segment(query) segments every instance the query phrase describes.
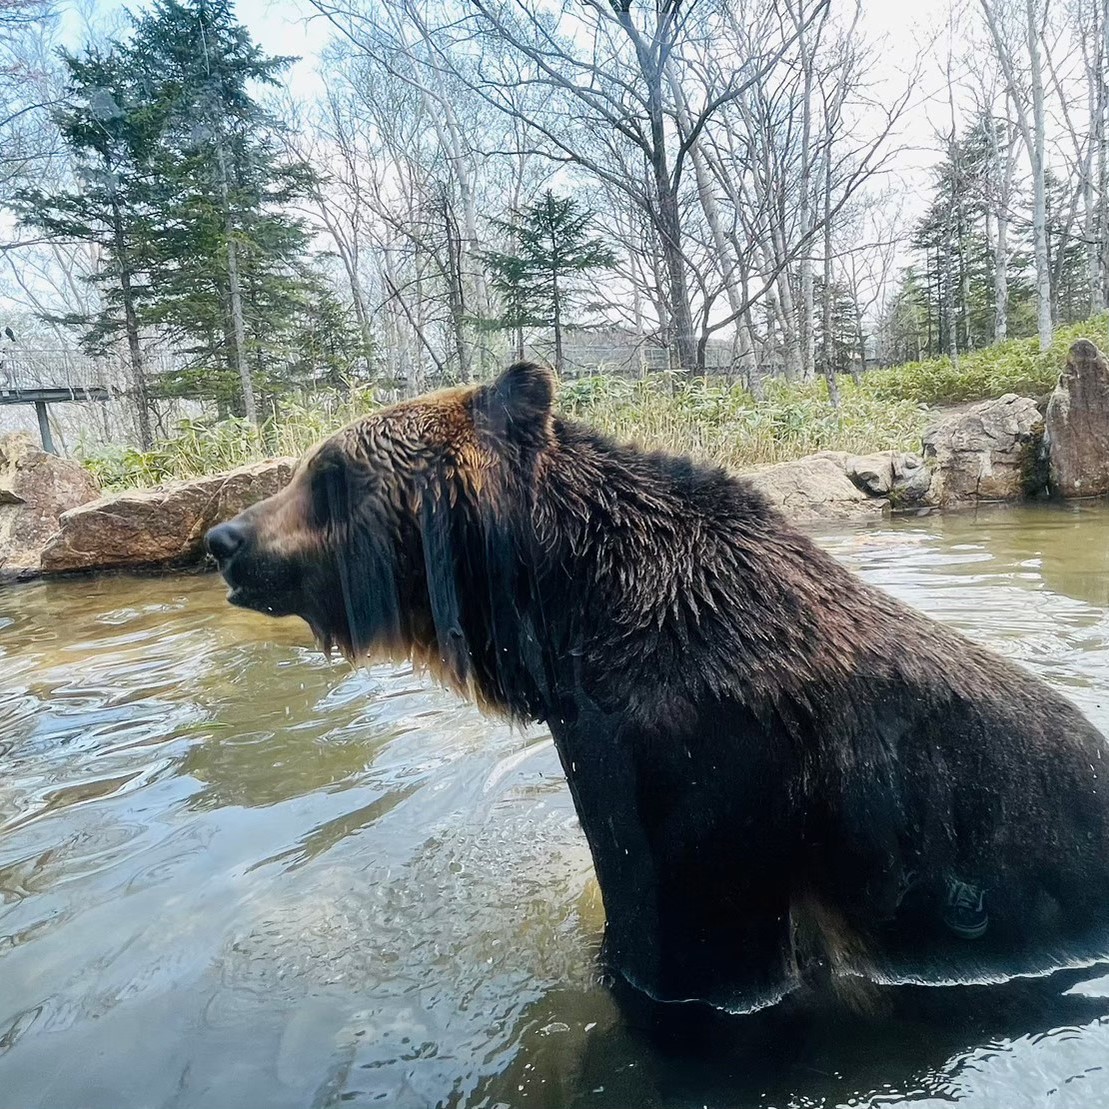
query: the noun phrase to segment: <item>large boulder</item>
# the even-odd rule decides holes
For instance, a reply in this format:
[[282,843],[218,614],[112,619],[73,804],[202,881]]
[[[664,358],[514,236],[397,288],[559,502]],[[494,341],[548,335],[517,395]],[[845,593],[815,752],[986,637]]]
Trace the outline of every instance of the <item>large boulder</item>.
[[1109,362],[1092,342],[1080,338],[1069,350],[1065,368],[1049,401],[1044,419],[1049,481],[1053,491],[1065,497],[1093,496],[1109,494]]
[[813,457],[828,459],[841,469],[853,484],[864,493],[873,497],[887,497],[895,508],[919,504],[926,499],[932,476],[920,456],[909,452],[887,450],[864,455],[833,451],[822,451]]
[[1007,394],[1000,398],[978,403],[959,413],[945,417],[927,429],[923,436],[923,458],[931,473],[931,482],[926,501],[936,505],[1017,499],[1037,490],[1039,461],[1044,423],[1033,399]]
[[43,451],[28,434],[20,432],[0,437],[0,577],[18,577],[33,576],[39,571],[41,550],[58,528],[60,516],[65,512],[96,498],[100,489],[93,476],[80,464]]
[[111,494],[61,515],[59,530],[42,554],[41,565],[44,574],[99,569],[154,569],[197,565],[204,559],[203,538],[209,528],[284,487],[291,476],[296,460],[284,458],[248,465],[229,472],[150,489]]
[[766,466],[743,474],[744,478],[788,518],[792,521],[801,523],[833,519],[857,519],[881,516],[889,501],[866,496],[846,475],[842,468],[826,457],[810,456],[799,460]]

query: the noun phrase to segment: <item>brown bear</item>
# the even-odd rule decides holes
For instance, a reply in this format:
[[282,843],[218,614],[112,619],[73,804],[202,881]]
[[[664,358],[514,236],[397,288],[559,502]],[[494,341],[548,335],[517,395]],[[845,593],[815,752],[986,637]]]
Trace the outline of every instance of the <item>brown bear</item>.
[[485,709],[550,727],[594,861],[607,915],[606,957],[627,982],[659,1001],[697,999],[734,1012],[764,1007],[812,978],[937,983],[994,980],[1098,960],[1109,950],[1109,794],[1102,782],[1104,740],[1069,702],[1020,668],[861,582],[792,527],[743,481],[717,468],[616,443],[553,411],[553,376],[522,362],[491,384],[442,391],[373,413],[335,433],[304,458],[286,489],[209,532],[207,540],[236,605],[305,619],[321,644],[354,659],[409,658]]

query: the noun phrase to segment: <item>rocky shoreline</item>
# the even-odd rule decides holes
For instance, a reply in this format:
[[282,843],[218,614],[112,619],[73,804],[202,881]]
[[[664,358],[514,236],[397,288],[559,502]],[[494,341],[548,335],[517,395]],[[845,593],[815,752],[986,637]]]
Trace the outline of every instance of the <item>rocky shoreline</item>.
[[[923,434],[920,455],[892,450],[863,455],[826,451],[793,461],[764,466],[742,474],[795,523],[880,518],[890,512],[942,509],[1043,496],[1086,497],[1109,495],[1109,364],[1094,344],[1082,339],[1073,345],[1055,391],[1045,403],[1012,394],[975,404],[940,419]],[[276,491],[288,481],[296,460],[280,457],[222,473],[160,487],[101,495],[92,476],[77,463],[42,452],[27,435],[19,433],[0,439],[0,581],[80,572],[118,570],[142,572],[204,568],[203,537],[207,529]]]

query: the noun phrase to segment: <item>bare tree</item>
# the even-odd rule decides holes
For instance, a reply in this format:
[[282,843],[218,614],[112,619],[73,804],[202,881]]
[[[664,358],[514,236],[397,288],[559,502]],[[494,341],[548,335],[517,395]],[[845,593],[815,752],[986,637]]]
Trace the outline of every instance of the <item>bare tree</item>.
[[[801,30],[824,11],[828,0],[816,0],[796,11],[796,26],[784,25],[775,1],[744,13],[757,30],[758,50],[731,59],[720,82],[695,103],[690,96],[678,111],[671,96],[671,71],[684,69],[686,49],[720,34],[726,27],[719,9],[698,0],[683,4],[670,0],[650,7],[586,0],[580,9],[564,9],[557,29],[544,6],[533,0],[510,7],[487,0],[470,0],[460,19],[454,10],[420,7],[409,0],[389,0],[390,18],[413,30],[400,45],[411,57],[414,41],[435,58],[442,72],[462,81],[501,112],[526,122],[529,134],[551,159],[575,167],[621,191],[646,215],[659,239],[666,277],[668,308],[677,365],[688,370],[699,364],[690,269],[684,235],[682,187],[693,150],[706,127],[792,49]],[[381,21],[379,9],[363,14],[333,7],[330,0],[312,0],[351,40],[361,43]],[[638,162],[648,167],[647,181],[635,170]]]
[[1050,347],[1053,334],[1051,303],[1051,278],[1047,237],[1045,123],[1045,97],[1043,71],[1043,41],[1050,0],[979,0],[989,36],[1006,82],[1011,104],[1031,163],[1033,191],[1033,211],[1032,216],[1039,340],[1042,351]]

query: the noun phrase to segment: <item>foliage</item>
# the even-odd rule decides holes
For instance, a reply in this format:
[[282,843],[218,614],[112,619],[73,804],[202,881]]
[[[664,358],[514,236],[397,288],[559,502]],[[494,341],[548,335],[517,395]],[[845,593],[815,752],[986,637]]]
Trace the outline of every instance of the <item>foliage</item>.
[[488,252],[483,256],[491,275],[491,283],[502,299],[502,316],[487,323],[495,328],[515,331],[517,352],[522,356],[522,332],[529,327],[541,327],[551,332],[555,368],[563,369],[563,329],[573,326],[575,313],[580,312],[586,291],[579,279],[593,271],[614,265],[614,252],[599,238],[591,235],[595,215],[570,197],[557,197],[549,188],[533,204],[513,213],[511,220],[495,222],[513,246],[508,253]]
[[859,453],[885,449],[917,450],[929,414],[914,402],[879,400],[847,379],[840,382],[841,406],[832,408],[823,382],[800,383],[768,382],[765,399],[757,402],[743,387],[712,378],[680,379],[666,373],[637,381],[610,377],[583,378],[565,385],[560,394],[561,408],[619,439],[634,441],[647,448],[689,453],[709,461],[740,469],[766,463],[790,460],[822,450],[841,450]]
[[[961,357],[958,371],[946,357],[866,372],[859,383],[840,374],[841,407],[830,405],[824,382],[767,381],[765,397],[758,401],[743,387],[723,379],[661,373],[639,380],[602,374],[564,382],[559,393],[559,408],[619,440],[695,456],[737,469],[798,458],[824,449],[863,453],[889,449],[919,451],[922,432],[935,417],[934,407],[1014,393],[1038,397],[1053,387],[1072,343],[1083,336],[1109,348],[1109,313],[1057,331],[1053,349],[1041,355],[1036,338],[1011,341]],[[356,389],[348,382],[341,388],[316,390],[285,399],[260,429],[240,419],[181,421],[174,435],[149,450],[82,448],[78,453],[106,489],[139,486],[210,473],[276,455],[299,455],[332,431],[383,402],[371,389]]]
[[117,445],[93,446],[86,442],[79,443],[76,454],[106,490],[143,487],[216,473],[270,457],[298,457],[329,433],[378,406],[372,390],[346,387],[285,398],[276,410],[259,428],[236,416],[222,420],[180,419],[173,434],[146,451]]
[[73,188],[35,187],[17,192],[10,204],[24,224],[41,230],[51,241],[93,243],[99,263],[92,277],[101,294],[101,306],[89,316],[54,317],[79,329],[85,347],[98,355],[110,352],[127,332],[140,404],[145,410],[147,387],[141,379],[139,340],[155,333],[183,356],[178,369],[152,385],[150,392],[209,398],[225,413],[243,412],[243,376],[238,365],[232,266],[238,278],[245,357],[254,388],[271,397],[301,387],[319,373],[320,359],[304,357],[306,345],[319,349],[327,372],[342,374],[366,356],[360,336],[315,271],[308,255],[309,232],[289,207],[308,193],[316,178],[307,165],[281,154],[285,127],[250,94],[252,85],[275,85],[291,59],[266,57],[235,18],[230,0],[158,0],[141,18],[134,17],[131,39],[88,48],[81,56],[62,55],[68,81],[64,105],[53,116],[63,143],[74,159],[77,180]]
[[138,278],[150,249],[149,221],[151,186],[147,164],[161,124],[158,111],[142,106],[139,89],[120,52],[90,48],[83,57],[62,54],[67,77],[66,104],[53,116],[61,139],[73,154],[77,180],[73,189],[48,191],[32,185],[15,191],[9,205],[22,223],[60,241],[73,240],[94,244],[99,262],[91,277],[103,294],[103,307],[92,315],[62,319],[81,328],[83,342],[92,354],[108,351],[123,329],[123,282],[129,282],[132,295],[141,296],[143,282]]
[[[1004,203],[998,192],[1009,155],[999,125],[990,118],[978,118],[951,148],[933,172],[932,200],[926,213],[913,229],[910,241],[914,262],[902,271],[898,288],[888,304],[882,324],[887,356],[897,359],[949,352],[953,340],[959,352],[981,348],[995,340],[994,240],[997,208]],[[1036,332],[1033,290],[1027,273],[1029,266],[1028,242],[1021,240],[1022,225],[1010,220],[1006,271],[1008,335],[1028,335]]]
[[241,291],[245,354],[256,388],[265,393],[284,392],[291,386],[288,350],[295,345],[305,290],[312,281],[304,266],[309,234],[300,220],[289,215],[288,206],[308,193],[314,177],[307,165],[281,157],[282,126],[249,92],[253,84],[276,86],[290,59],[265,56],[236,18],[229,0],[160,0],[135,24],[134,37],[124,53],[130,67],[143,77],[146,98],[165,115],[151,167],[158,185],[157,254],[152,263],[155,295],[143,321],[181,345],[190,357],[186,373],[164,383],[169,392],[212,397],[226,410],[241,411],[231,288],[231,250]]
[[1081,323],[1057,328],[1051,349],[1041,354],[1036,338],[1012,340],[960,356],[957,369],[947,356],[868,372],[864,379],[864,389],[879,401],[909,400],[930,405],[935,405],[996,397],[1008,393],[1039,397],[1052,388],[1064,364],[1068,348],[1079,337],[1089,337],[1102,349],[1109,344],[1109,315],[1102,315]]

